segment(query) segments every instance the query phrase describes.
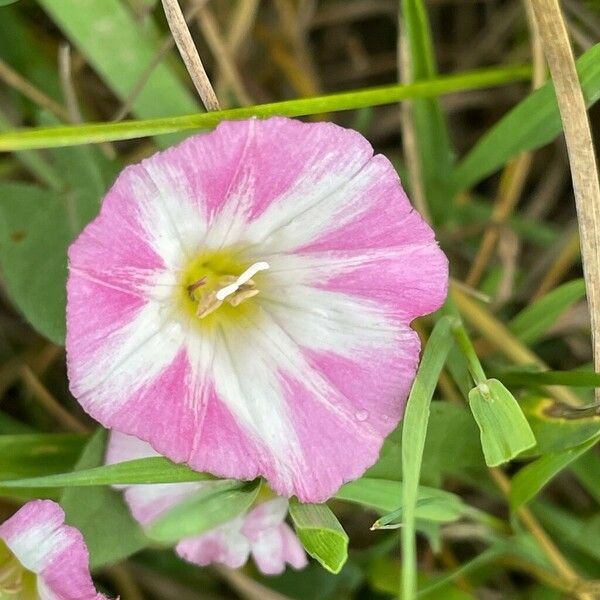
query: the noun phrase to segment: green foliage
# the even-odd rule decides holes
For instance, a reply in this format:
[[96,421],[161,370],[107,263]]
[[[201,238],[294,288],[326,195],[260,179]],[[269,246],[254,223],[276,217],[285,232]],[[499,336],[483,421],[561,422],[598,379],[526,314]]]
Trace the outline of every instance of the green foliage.
[[32,487],[84,487],[104,485],[118,485],[164,483],[178,483],[209,480],[214,479],[212,476],[194,471],[185,465],[175,464],[163,457],[148,457],[150,458],[137,459],[120,463],[89,468],[81,468],[74,472],[68,472],[55,475],[25,479],[21,479],[17,482],[4,481],[0,483],[5,486]]
[[331,510],[324,504],[302,504],[293,499],[290,502],[290,514],[297,534],[308,554],[317,560],[326,569],[332,573],[336,574],[340,572],[348,557],[348,536]]
[[480,429],[481,443],[487,466],[497,466],[512,459],[536,444],[536,439],[515,398],[505,387],[501,382],[495,379],[488,379],[474,387],[469,394],[469,403],[475,419]]
[[403,424],[402,455],[403,485],[402,502],[403,516],[402,543],[404,566],[402,580],[403,597],[410,598],[414,595],[416,583],[416,571],[415,510],[417,501],[420,472],[429,416],[429,407],[440,373],[453,342],[451,327],[452,322],[450,317],[442,317],[435,325],[423,354],[421,362],[408,399]]
[[[448,216],[447,205],[449,196],[448,181],[453,161],[453,153],[451,149],[445,118],[438,98],[427,98],[413,101],[411,105],[411,114],[414,126],[424,189],[428,207],[434,223],[439,224]],[[412,82],[433,79],[437,76],[436,65],[430,27],[425,6],[422,0],[401,0],[401,13],[407,42]]]
[[[153,29],[141,29],[122,0],[86,0],[83,7],[81,0],[39,0],[42,6],[72,42],[86,57],[115,93],[125,102],[136,83],[152,60],[159,46],[157,32]],[[140,118],[181,115],[196,112],[198,106],[191,94],[166,63],[162,62],[153,70],[144,86],[133,103],[132,110]],[[170,136],[161,140],[162,145],[166,146],[173,143],[179,136]]]
[[[77,528],[82,532],[90,554],[90,564],[93,569],[122,560],[146,546],[148,542],[139,525],[133,519],[119,492],[106,487],[66,488],[60,501],[65,512],[67,523]],[[88,469],[104,463],[106,432],[100,429],[88,442],[74,471]]]
[[260,489],[260,480],[248,483],[226,480],[206,484],[202,489],[191,497],[160,515],[151,525],[148,529],[148,536],[155,540],[165,543],[174,543],[182,539],[198,535],[225,523],[229,521],[248,510],[256,499]]
[[[452,176],[452,182],[456,190],[468,189],[498,169],[510,159],[525,151],[538,148],[554,139],[563,128],[552,83],[548,82],[521,102],[488,131],[470,152],[459,162]],[[600,96],[600,44],[596,44],[577,60],[577,66],[581,85],[588,107],[594,104]]]
[[565,468],[593,447],[600,439],[600,435],[596,435],[585,443],[559,452],[546,454],[520,470],[512,480],[510,496],[511,507],[514,511],[533,498],[548,482]]
[[583,279],[577,279],[559,286],[539,300],[523,309],[518,315],[511,320],[509,327],[514,334],[522,341],[528,344],[532,344],[538,340],[556,323],[557,319],[575,303],[585,297],[585,284]]

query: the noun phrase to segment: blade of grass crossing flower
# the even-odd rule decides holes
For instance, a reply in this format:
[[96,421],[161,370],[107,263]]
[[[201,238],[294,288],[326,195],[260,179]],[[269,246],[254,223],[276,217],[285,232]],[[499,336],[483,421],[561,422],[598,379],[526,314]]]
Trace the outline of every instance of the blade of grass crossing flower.
[[256,480],[250,483],[228,480],[222,480],[213,482],[193,496],[169,510],[152,523],[147,532],[148,536],[163,543],[171,544],[183,539],[201,534],[233,519],[248,510],[256,499],[260,489],[260,480]]
[[409,98],[425,98],[474,89],[479,89],[529,79],[532,70],[526,66],[507,66],[449,75],[405,85],[394,85],[339,93],[205,113],[145,120],[77,125],[48,128],[22,129],[0,134],[0,151],[12,151],[37,148],[44,148],[130,139],[169,133],[213,128],[223,120],[245,119],[253,116],[265,118],[275,115],[293,117],[304,116],[390,104]]
[[512,510],[516,510],[536,496],[545,485],[560,472],[597,444],[600,439],[600,433],[582,445],[557,453],[545,455],[521,469],[512,479],[510,495],[510,502]]
[[[143,29],[121,0],[62,0],[58,2],[51,0],[40,0],[40,4],[71,41],[82,53],[120,99],[124,101],[160,47],[155,31]],[[148,118],[186,114],[198,111],[198,106],[193,97],[173,70],[163,61],[152,72],[143,88],[133,103],[132,112],[140,118]],[[159,141],[162,146],[167,146],[183,136],[170,136]]]
[[534,435],[517,401],[501,382],[495,379],[487,379],[476,386],[469,394],[469,403],[474,417],[479,427],[482,447],[487,465],[491,467],[500,465],[512,459],[524,451],[535,446],[536,442]]
[[528,306],[512,319],[508,327],[523,343],[532,344],[538,340],[555,324],[557,319],[575,303],[585,297],[585,284],[583,279],[577,279],[561,285],[532,304]]
[[214,478],[210,475],[194,471],[185,465],[175,464],[163,457],[149,457],[115,464],[83,469],[76,471],[40,477],[33,477],[24,479],[0,481],[0,487],[10,488],[49,487],[84,487],[106,485],[123,485],[169,483],[177,483],[210,480]]
[[328,571],[335,574],[340,572],[348,557],[348,536],[333,513],[326,504],[302,504],[291,498],[289,510],[296,532],[307,553],[314,558]]
[[[124,559],[147,545],[148,541],[137,522],[133,519],[120,493],[108,487],[90,487],[86,488],[69,488],[64,491],[60,503],[65,512],[67,523],[78,528],[84,536],[90,555],[90,567],[95,568]],[[87,469],[103,463],[106,439],[106,431],[98,430],[91,438],[85,448],[77,464],[74,469]]]
[[[451,181],[454,190],[458,191],[473,187],[480,181],[500,168],[509,159],[525,151],[536,149],[553,140],[563,130],[554,89],[552,83],[548,82],[521,102],[484,135],[475,146],[457,166],[452,174]],[[577,68],[586,104],[589,109],[600,97],[600,44],[596,44],[578,59]]]
[[[440,223],[447,214],[447,181],[452,165],[452,155],[446,123],[438,98],[413,100],[411,108],[420,165],[428,208],[434,223]],[[413,81],[427,80],[435,78],[437,74],[431,32],[426,9],[422,0],[401,0],[400,5],[403,28],[408,43],[411,77]]]
[[416,577],[417,573],[415,529],[415,508],[417,503],[420,471],[429,415],[429,406],[442,369],[453,342],[451,327],[452,317],[442,317],[436,324],[427,343],[417,374],[410,393],[403,422],[402,457],[403,482],[402,505],[404,512],[404,524],[401,537],[402,543],[403,565],[401,580],[400,597],[404,600],[411,600],[416,597]]

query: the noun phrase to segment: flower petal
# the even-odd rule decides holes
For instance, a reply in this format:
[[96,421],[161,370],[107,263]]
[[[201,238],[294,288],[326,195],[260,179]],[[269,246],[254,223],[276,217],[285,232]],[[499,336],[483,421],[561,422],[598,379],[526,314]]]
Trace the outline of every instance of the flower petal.
[[[125,489],[124,496],[134,518],[143,525],[149,525],[161,514],[188,498],[201,489],[203,484],[199,482],[188,482],[186,483],[158,484],[118,486]],[[107,447],[105,464],[112,464],[145,457],[160,456],[150,445],[134,437],[113,430],[110,435]]]
[[250,552],[250,540],[240,532],[244,521],[241,516],[223,525],[200,536],[186,539],[178,543],[176,547],[177,554],[188,561],[201,566],[205,566],[215,562],[227,565],[231,568],[240,568],[246,563]]
[[78,530],[64,523],[64,511],[53,501],[36,500],[27,503],[7,521],[0,526],[0,537],[24,567],[38,575],[40,591],[44,598],[66,600],[100,600],[106,598],[101,594],[97,593],[90,575],[88,552],[81,534]]
[[252,540],[256,539],[262,532],[268,529],[275,528],[284,522],[286,516],[288,511],[288,501],[283,498],[275,498],[275,499],[264,502],[255,507],[246,517],[244,525],[242,530],[245,535]]

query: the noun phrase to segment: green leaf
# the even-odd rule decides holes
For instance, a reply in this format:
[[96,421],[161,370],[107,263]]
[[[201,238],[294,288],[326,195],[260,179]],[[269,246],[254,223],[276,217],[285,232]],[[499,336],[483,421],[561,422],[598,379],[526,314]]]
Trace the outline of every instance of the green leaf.
[[348,536],[335,516],[326,504],[302,504],[291,498],[289,510],[296,532],[305,549],[310,556],[314,558],[327,570],[335,574],[340,572],[348,557]]
[[430,403],[442,369],[454,340],[451,329],[452,317],[442,317],[437,322],[426,345],[417,374],[408,399],[402,427],[402,464],[403,480],[402,507],[404,511],[404,527],[401,534],[404,567],[402,574],[402,585],[403,597],[407,599],[415,598],[416,590],[416,575],[417,571],[415,529],[415,508],[418,496],[420,473],[430,411]]
[[488,466],[497,466],[511,460],[525,450],[535,446],[536,442],[534,435],[519,405],[514,397],[504,386],[501,382],[495,379],[487,379],[486,382],[474,387],[469,394],[469,403],[475,419],[479,427],[483,452]]
[[529,78],[531,73],[530,66],[509,66],[438,77],[432,80],[416,82],[408,85],[393,85],[259,105],[198,114],[134,121],[89,124],[44,128],[19,129],[9,132],[0,133],[0,151],[11,151],[55,147],[139,138],[147,136],[194,130],[204,130],[213,128],[222,121],[248,118],[254,116],[264,118],[277,115],[292,117],[303,116],[396,103],[404,99],[427,98],[462,91],[500,85]]
[[213,480],[214,476],[194,471],[186,465],[173,463],[164,457],[149,457],[108,465],[104,465],[87,469],[82,468],[78,471],[12,481],[0,481],[0,487],[84,487],[104,485],[126,485],[141,484],[174,483]]
[[538,396],[530,396],[522,400],[521,406],[534,433],[537,443],[536,447],[529,454],[538,455],[561,451],[584,443],[600,432],[600,416],[596,414],[587,414],[582,411],[570,409],[556,403],[550,398]]
[[[67,266],[67,248],[83,227],[97,213],[104,188],[97,180],[92,178],[89,169],[81,172],[81,176],[90,175],[85,188],[69,188],[60,193],[47,191],[31,185],[18,183],[0,183],[0,264],[9,294],[30,323],[52,341],[59,345],[64,344]],[[66,161],[67,172],[81,169],[80,161]],[[85,149],[79,155],[85,155]]]
[[[159,42],[155,31],[144,31],[122,0],[39,0],[41,5],[71,41],[82,53],[120,99],[125,101],[155,55],[159,47]],[[189,114],[198,110],[198,106],[193,96],[175,74],[174,70],[164,60],[152,72],[131,107],[135,115],[141,118],[148,118]],[[163,146],[173,143],[182,136],[171,137],[161,140]]]
[[581,445],[558,453],[545,455],[524,467],[513,477],[510,494],[510,502],[512,510],[516,510],[531,499],[554,477],[571,463],[584,454],[600,440],[600,434]]
[[[412,112],[426,197],[429,209],[434,223],[439,223],[448,215],[447,204],[449,196],[447,182],[451,171],[453,154],[451,148],[445,119],[438,99],[433,98],[415,100],[412,104]],[[422,0],[401,0],[401,13],[404,23],[404,31],[407,36],[413,81],[428,80],[434,79],[437,75],[431,32],[426,10]]]
[[[107,487],[66,488],[61,500],[61,505],[65,511],[67,523],[79,529],[83,535],[89,551],[91,569],[122,560],[146,546],[148,542],[137,522],[132,517],[120,493]],[[90,440],[75,468],[85,470],[103,464],[106,435],[105,430],[99,430]]]
[[557,319],[575,303],[585,297],[585,283],[583,279],[577,279],[561,285],[537,301],[527,307],[511,320],[508,328],[523,342],[530,345],[538,340],[556,323]]
[[[447,477],[464,480],[465,476],[472,475],[486,474],[486,467],[481,448],[478,428],[469,410],[463,406],[443,401],[433,401],[430,406],[430,415],[420,476],[421,483],[439,488]],[[384,479],[400,481],[402,477],[401,460],[402,426],[400,426],[385,439],[378,462],[366,472],[366,478]],[[459,431],[461,435],[448,435],[449,431],[454,432]]]
[[[477,144],[457,166],[452,176],[452,184],[457,192],[474,186],[480,181],[497,170],[509,160],[522,152],[538,148],[553,140],[563,129],[552,81],[547,83],[516,106],[479,140]],[[600,96],[600,44],[596,44],[577,60],[577,70],[587,106],[592,106]]]
[[[383,514],[391,513],[399,509],[404,487],[403,483],[399,481],[363,477],[346,484],[336,493],[335,498],[355,503],[372,509]],[[420,485],[417,491],[415,519],[438,521],[452,521],[457,519],[465,512],[465,506],[460,497],[447,491]]]
[[196,494],[159,516],[148,529],[147,534],[151,538],[164,543],[174,543],[185,538],[199,535],[229,521],[248,510],[256,499],[260,488],[260,479],[249,483],[227,480],[211,482]]

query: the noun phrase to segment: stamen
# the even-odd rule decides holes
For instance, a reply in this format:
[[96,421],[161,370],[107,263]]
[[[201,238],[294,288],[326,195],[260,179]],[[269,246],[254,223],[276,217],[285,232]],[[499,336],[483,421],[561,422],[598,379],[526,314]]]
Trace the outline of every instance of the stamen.
[[188,286],[187,290],[190,295],[192,295],[195,290],[204,285],[207,281],[207,276],[203,276],[198,280],[194,283]]
[[216,299],[222,301],[228,296],[237,292],[239,288],[250,280],[257,273],[263,270],[266,270],[270,268],[267,262],[262,261],[253,264],[240,275],[235,282],[217,291],[216,295]]

